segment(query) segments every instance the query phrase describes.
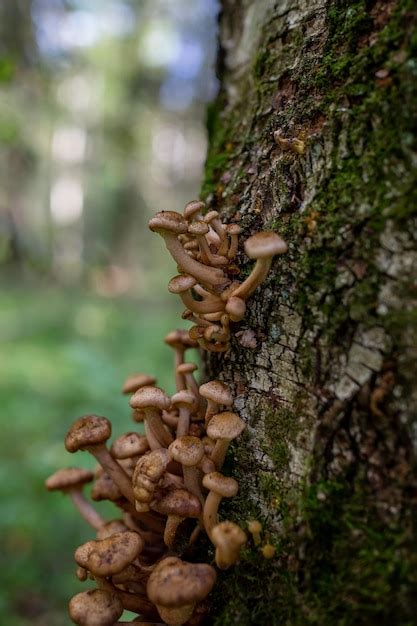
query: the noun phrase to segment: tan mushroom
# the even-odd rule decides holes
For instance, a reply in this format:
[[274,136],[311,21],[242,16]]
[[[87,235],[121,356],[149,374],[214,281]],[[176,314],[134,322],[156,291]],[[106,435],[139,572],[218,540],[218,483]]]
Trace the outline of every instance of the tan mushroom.
[[164,541],[167,547],[172,547],[179,524],[186,518],[194,518],[198,519],[201,515],[202,507],[199,500],[195,495],[184,489],[174,489],[163,494],[156,500],[152,501],[151,506],[152,510],[164,515],[168,516],[164,534]]
[[212,472],[207,474],[203,478],[203,486],[210,491],[206,499],[203,512],[203,520],[205,529],[210,539],[212,529],[218,522],[217,518],[219,505],[223,497],[234,497],[238,491],[238,485],[237,481],[218,472]]
[[147,591],[149,599],[155,604],[162,619],[170,626],[180,626],[190,619],[193,613],[195,605],[207,596],[213,588],[216,578],[216,572],[210,565],[204,564],[186,563],[175,557],[167,557],[158,563],[147,582]]
[[199,473],[196,466],[202,461],[204,454],[204,446],[199,438],[191,436],[183,436],[177,438],[170,446],[168,451],[172,458],[183,466],[184,483],[185,487],[200,500],[203,505],[204,499],[200,488],[199,479]]
[[227,412],[218,413],[212,417],[207,427],[207,435],[212,439],[216,441],[215,447],[211,455],[211,458],[219,470],[222,466],[225,459],[228,447],[231,441],[239,436],[243,431],[246,425],[237,413]]
[[[161,419],[162,410],[168,410],[171,405],[170,399],[160,388],[151,386],[145,386],[135,392],[130,401],[130,406],[135,409],[142,409],[145,413],[147,425],[150,431],[158,441],[160,445],[157,447],[167,447],[173,440],[172,436],[165,427]],[[152,448],[152,441],[149,442]]]
[[149,450],[149,445],[146,437],[142,436],[135,432],[129,432],[124,434],[115,440],[113,442],[110,449],[112,456],[117,459],[127,459],[133,457],[137,457],[142,455]]
[[140,388],[144,386],[151,386],[156,384],[156,378],[142,373],[136,373],[128,376],[123,385],[122,390],[122,394],[132,394]]
[[164,339],[165,343],[174,349],[175,355],[174,365],[176,385],[177,392],[186,388],[184,377],[177,372],[178,366],[182,364],[184,360],[185,349],[198,347],[198,343],[190,337],[188,331],[182,329],[178,329],[170,332]]
[[211,533],[211,539],[216,548],[215,557],[216,565],[221,569],[226,569],[235,564],[239,557],[240,550],[247,543],[247,537],[244,531],[237,525],[230,521],[225,521],[213,526]]
[[133,489],[136,500],[135,504],[138,511],[145,512],[149,510],[149,504],[154,498],[154,494],[159,482],[166,471],[169,461],[169,456],[166,449],[161,448],[148,453],[141,457],[136,465],[132,480]]
[[126,498],[133,503],[134,499],[130,478],[117,462],[115,461],[106,447],[105,442],[111,437],[111,424],[107,418],[94,415],[86,415],[76,420],[67,433],[65,440],[65,446],[68,452],[73,453],[79,450],[85,450],[91,453],[102,466],[116,484]]
[[50,476],[45,482],[46,488],[50,491],[61,491],[69,496],[82,517],[96,530],[102,527],[106,522],[99,513],[94,509],[90,503],[84,496],[82,492],[84,485],[92,481],[94,476],[92,472],[79,468],[67,468],[59,470]]
[[81,626],[112,626],[122,614],[124,609],[123,605],[116,592],[112,592],[104,589],[93,589],[76,594],[70,601],[69,606],[69,614],[72,621]]
[[96,577],[103,578],[114,575],[121,571],[134,561],[143,549],[144,545],[143,540],[137,532],[125,531],[119,533],[115,533],[104,539],[100,540],[92,540],[78,547],[74,555],[77,564],[91,572]]
[[219,311],[223,311],[225,306],[224,302],[219,298],[213,297],[209,299],[199,301],[194,299],[190,290],[196,285],[196,280],[194,277],[187,274],[180,274],[171,279],[168,285],[168,290],[172,293],[180,296],[182,301],[186,307],[194,313],[198,314],[205,313],[213,313]]
[[252,259],[256,259],[256,263],[249,277],[233,292],[233,296],[246,300],[265,279],[270,269],[272,262],[273,256],[283,254],[289,250],[286,243],[277,233],[266,231],[255,234],[246,240],[244,246],[247,256]]
[[208,403],[205,418],[206,428],[209,423],[213,415],[216,414],[221,406],[232,406],[233,402],[233,396],[228,386],[220,380],[214,380],[203,384],[199,387],[199,392],[202,397],[206,399]]
[[198,401],[196,396],[191,391],[185,390],[180,390],[171,397],[172,406],[179,410],[179,418],[176,435],[180,437],[188,435],[191,415],[198,409]]

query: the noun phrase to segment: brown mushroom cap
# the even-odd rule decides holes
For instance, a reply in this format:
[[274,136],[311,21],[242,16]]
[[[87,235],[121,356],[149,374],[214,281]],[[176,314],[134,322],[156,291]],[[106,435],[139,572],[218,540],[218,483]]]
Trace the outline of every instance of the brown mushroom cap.
[[122,520],[114,519],[116,520],[111,520],[106,523],[97,531],[96,536],[96,540],[102,540],[107,538],[117,533],[125,532],[129,530]]
[[152,386],[146,386],[137,390],[130,400],[130,406],[135,409],[144,409],[150,407],[168,410],[171,404],[170,399],[164,392],[162,389]]
[[182,215],[173,211],[162,211],[157,213],[150,220],[148,225],[151,231],[155,232],[168,231],[175,234],[182,234],[187,232],[188,224]]
[[203,384],[199,388],[200,395],[201,395],[205,398],[214,402],[219,405],[230,406],[233,404],[233,397],[228,386],[224,383],[218,380],[214,380]]
[[90,482],[94,479],[94,474],[90,471],[80,468],[64,468],[57,471],[45,480],[45,487],[50,491],[72,489]]
[[204,454],[204,445],[199,438],[187,435],[177,438],[169,447],[169,452],[174,460],[187,467],[195,466],[200,462]]
[[187,274],[181,274],[172,278],[168,284],[168,289],[170,293],[177,294],[184,292],[190,289],[197,283],[196,279],[192,276]]
[[238,492],[238,484],[236,480],[230,477],[225,476],[219,472],[210,472],[212,473],[205,474],[203,478],[203,486],[207,489],[223,497],[234,497]]
[[181,374],[186,374],[191,373],[197,370],[198,366],[196,364],[192,363],[183,363],[177,367],[177,372]]
[[198,401],[194,393],[188,390],[181,390],[174,394],[171,398],[171,402],[174,407],[180,408],[182,407],[187,408],[191,411],[198,409]]
[[193,564],[184,562],[175,557],[167,557],[158,563],[148,580],[147,587],[148,598],[155,604],[160,606],[173,608],[196,603],[200,601],[208,595],[213,587],[216,579],[216,572],[212,566],[205,564]]
[[81,626],[110,626],[114,624],[123,613],[123,605],[116,593],[111,592],[103,589],[92,589],[77,594],[70,600],[69,607],[69,614],[72,621]]
[[164,494],[159,498],[151,502],[151,509],[163,515],[173,515],[185,518],[189,517],[198,518],[202,509],[200,501],[195,495],[184,489],[173,489]]
[[144,454],[150,448],[146,437],[142,436],[135,432],[130,432],[122,435],[113,442],[110,450],[113,457],[117,459],[127,459],[127,458]]
[[207,427],[207,435],[212,439],[218,440],[219,439],[234,439],[239,436],[245,427],[245,424],[241,418],[235,413],[227,411],[225,412],[219,413],[213,416]]
[[254,259],[269,257],[279,254],[283,254],[289,249],[286,243],[277,233],[270,231],[264,231],[254,234],[245,241],[244,246],[245,251],[248,257]]
[[73,453],[79,450],[87,447],[105,443],[111,435],[111,423],[107,418],[94,415],[87,415],[81,417],[76,420],[67,433],[65,440],[65,446],[68,452]]
[[183,348],[194,348],[198,347],[198,343],[190,338],[188,331],[183,329],[179,329],[172,331],[164,338],[164,342],[171,347],[174,348],[178,347]]
[[210,537],[213,543],[216,547],[216,564],[221,569],[226,569],[235,563],[238,558],[240,550],[247,541],[247,537],[244,531],[239,526],[232,522],[228,521],[224,521],[216,525],[212,528]]
[[196,214],[202,211],[205,207],[205,203],[201,201],[195,200],[188,202],[184,209],[183,213],[185,218],[185,219],[189,220],[191,218]]
[[126,531],[113,534],[106,538],[101,540],[92,540],[80,546],[75,552],[74,556],[77,564],[89,570],[93,575],[101,577],[106,577],[119,572],[132,562],[142,550],[144,545],[143,541],[139,534],[131,531]]
[[91,491],[91,496],[92,500],[97,501],[108,500],[112,502],[115,502],[123,498],[123,494],[115,483],[112,479],[106,472],[102,471],[96,477],[93,487]]
[[204,222],[199,221],[201,222],[195,222],[189,225],[188,229],[188,233],[195,236],[202,236],[208,233],[209,229],[208,225]]
[[133,393],[143,386],[147,386],[154,385],[156,381],[156,378],[142,373],[136,373],[127,377],[123,385],[122,390],[122,394],[128,394]]

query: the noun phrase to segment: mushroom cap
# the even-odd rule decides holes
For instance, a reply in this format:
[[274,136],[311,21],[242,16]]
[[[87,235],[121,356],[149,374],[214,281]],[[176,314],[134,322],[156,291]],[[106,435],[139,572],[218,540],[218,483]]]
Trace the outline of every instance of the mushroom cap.
[[184,329],[177,329],[170,332],[164,339],[165,343],[173,348],[179,347],[182,348],[197,347],[198,343],[190,338],[188,331]]
[[187,408],[191,411],[197,410],[198,406],[198,400],[193,392],[186,390],[182,390],[175,393],[171,398],[171,402],[173,406],[179,408],[183,407]]
[[72,489],[83,485],[93,480],[94,476],[93,472],[80,468],[64,468],[57,471],[45,480],[45,487],[50,491]]
[[125,532],[129,530],[122,520],[114,519],[116,520],[111,520],[105,523],[101,528],[97,530],[96,537],[97,540],[101,540],[105,539],[114,534],[117,533]]
[[247,535],[238,525],[230,521],[223,521],[214,526],[211,532],[211,537],[213,544],[217,547],[231,549],[229,548],[242,547],[247,541]]
[[197,370],[198,368],[197,364],[191,363],[181,363],[177,368],[177,372],[180,374],[184,374],[191,373]]
[[229,440],[237,438],[241,434],[245,427],[244,421],[240,418],[238,414],[227,411],[214,415],[211,419],[207,427],[207,435],[211,438],[216,440],[221,439],[225,439]]
[[188,224],[182,215],[173,211],[162,211],[155,214],[154,218],[151,218],[148,225],[151,231],[155,232],[159,232],[167,231],[177,235],[186,233],[188,228]]
[[234,497],[238,492],[239,487],[237,481],[230,477],[225,476],[219,472],[212,472],[204,475],[202,482],[204,487],[209,490],[214,492],[223,497]]
[[171,608],[193,604],[198,602],[205,598],[210,592],[214,585],[216,578],[216,572],[212,566],[205,564],[195,564],[187,563],[176,557],[167,557],[158,563],[149,578],[147,585],[147,593],[149,598],[154,604]]
[[255,259],[269,257],[287,252],[288,247],[285,241],[276,233],[272,231],[263,231],[256,233],[247,239],[244,244],[244,248],[246,253],[249,258]]
[[195,278],[188,274],[179,274],[171,279],[168,285],[168,290],[172,293],[177,294],[182,293],[188,290],[194,286],[197,282]]
[[142,373],[136,373],[127,377],[123,385],[122,390],[122,394],[128,394],[133,393],[143,386],[147,386],[154,385],[156,381],[156,378]]
[[166,410],[170,408],[171,403],[169,398],[162,389],[152,386],[146,386],[137,390],[130,400],[130,406],[135,409],[157,408],[161,410],[165,409]]
[[226,312],[229,314],[231,321],[240,321],[244,317],[246,310],[246,305],[245,301],[241,298],[233,296],[231,296],[227,301],[225,308]]
[[68,452],[73,453],[79,450],[87,447],[105,443],[111,435],[111,423],[107,418],[94,415],[86,415],[77,419],[71,427],[68,432],[65,439],[65,446]]
[[80,546],[75,552],[74,556],[77,564],[91,572],[94,576],[105,577],[110,576],[121,571],[134,560],[143,549],[144,543],[141,537],[138,533],[130,531],[125,531],[113,534],[106,538],[101,540],[92,540]]
[[142,436],[135,432],[130,432],[122,435],[112,443],[110,451],[113,457],[117,459],[126,459],[130,457],[144,454],[150,448],[146,437]]
[[219,405],[230,406],[233,404],[233,397],[228,386],[224,383],[218,380],[213,380],[203,384],[199,388],[199,393],[205,398],[214,402]]
[[200,501],[195,495],[184,489],[173,489],[163,494],[160,498],[152,500],[151,509],[163,515],[173,515],[185,518],[189,517],[194,518],[198,518],[202,509]]
[[235,223],[231,223],[226,225],[226,230],[229,235],[239,235],[242,231],[242,227]]
[[199,438],[187,435],[176,439],[170,445],[168,450],[174,460],[187,467],[194,466],[200,462],[204,454],[204,445]]
[[77,594],[69,601],[69,614],[72,621],[81,626],[110,626],[114,624],[123,613],[123,605],[117,594],[103,589],[92,589]]
[[214,219],[218,218],[219,216],[219,212],[215,210],[209,210],[204,217],[204,221],[207,223],[208,223]]
[[185,218],[189,220],[192,216],[201,211],[205,208],[205,203],[201,201],[197,200],[193,200],[193,201],[188,202],[184,209],[183,213]]
[[207,234],[210,230],[208,225],[204,222],[200,221],[198,221],[193,223],[188,226],[188,233],[195,236],[201,236]]

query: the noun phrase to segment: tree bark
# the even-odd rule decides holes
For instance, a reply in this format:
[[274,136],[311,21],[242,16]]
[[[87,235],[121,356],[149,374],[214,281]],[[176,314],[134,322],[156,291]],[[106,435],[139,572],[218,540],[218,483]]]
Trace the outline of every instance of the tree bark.
[[[213,601],[213,625],[338,624],[413,624],[416,612],[417,561],[413,536],[417,484],[413,472],[413,433],[415,440],[416,374],[415,280],[416,276],[417,63],[416,10],[412,0],[383,1],[345,0],[223,0],[220,18],[219,95],[209,114],[210,143],[202,197],[228,221],[244,226],[243,238],[263,229],[278,231],[289,244],[289,253],[276,259],[266,282],[251,297],[244,322],[236,325],[230,353],[207,357],[207,376],[223,378],[235,390],[235,406],[248,427],[229,455],[225,470],[239,480],[240,494],[221,508],[221,517],[233,519],[245,528],[247,520],[257,518],[263,523],[262,542],[276,546],[276,556],[268,561],[250,541],[238,566],[220,575]],[[252,265],[241,251],[237,262],[244,277]]]

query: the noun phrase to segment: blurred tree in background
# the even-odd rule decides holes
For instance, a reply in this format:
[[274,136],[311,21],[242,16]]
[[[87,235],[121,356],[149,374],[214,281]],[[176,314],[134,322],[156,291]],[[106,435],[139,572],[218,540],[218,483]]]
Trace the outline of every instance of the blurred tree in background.
[[[66,498],[44,492],[44,478],[61,466],[90,463],[89,458],[73,458],[64,451],[63,438],[73,419],[87,411],[109,416],[114,425],[115,437],[130,428],[130,411],[119,391],[125,375],[136,370],[156,374],[160,385],[172,389],[171,354],[162,337],[178,324],[178,304],[165,288],[174,267],[157,237],[150,235],[146,222],[157,209],[178,210],[199,191],[206,148],[205,108],[217,90],[214,72],[217,3],[213,0],[3,0],[0,4],[0,316],[1,359],[0,364],[0,392],[6,429],[0,441],[1,553],[0,624],[56,626],[68,624],[66,601],[82,586],[75,577],[72,551],[89,533]],[[116,516],[114,511],[102,507],[103,515]]]

